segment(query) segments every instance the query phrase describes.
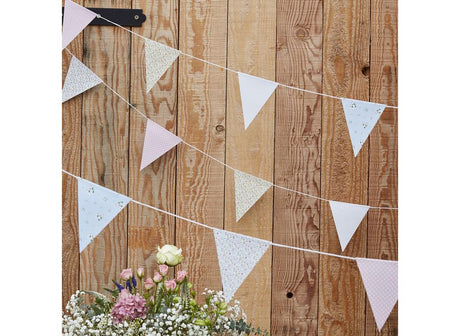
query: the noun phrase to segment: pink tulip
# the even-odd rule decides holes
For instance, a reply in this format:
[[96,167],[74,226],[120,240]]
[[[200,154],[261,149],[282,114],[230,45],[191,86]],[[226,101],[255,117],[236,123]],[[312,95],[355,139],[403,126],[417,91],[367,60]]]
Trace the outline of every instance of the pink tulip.
[[159,283],[162,279],[163,278],[162,275],[155,271],[154,274],[153,281],[157,283]]
[[132,278],[133,276],[132,269],[124,269],[120,274],[120,278],[125,281],[126,281]]
[[179,282],[182,282],[185,278],[187,274],[187,272],[185,271],[181,271],[183,270],[177,272],[177,276],[176,280]]
[[161,275],[163,275],[163,276],[167,274],[168,270],[168,266],[166,265],[159,265],[159,270]]
[[169,281],[165,281],[165,286],[167,290],[173,290],[175,289],[177,285],[175,281],[176,280],[167,280]]
[[154,282],[151,278],[147,278],[145,282],[144,283],[144,287],[148,290],[154,287]]
[[138,267],[137,274],[140,279],[141,278],[144,276],[144,268],[140,267],[139,269]]

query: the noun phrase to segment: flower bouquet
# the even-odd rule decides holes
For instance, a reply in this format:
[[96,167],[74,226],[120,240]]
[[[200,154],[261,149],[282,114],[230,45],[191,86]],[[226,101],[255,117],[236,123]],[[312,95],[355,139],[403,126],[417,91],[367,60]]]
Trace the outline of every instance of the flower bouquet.
[[[158,249],[157,258],[159,266],[152,277],[145,278],[144,269],[140,267],[134,275],[131,269],[126,269],[121,272],[119,281],[112,280],[116,288],[112,289],[105,289],[109,295],[91,291],[77,291],[71,298],[66,307],[68,313],[63,315],[63,335],[127,335],[134,336],[187,335],[191,336],[210,335],[268,335],[268,332],[247,324],[245,315],[236,300],[233,305],[227,305],[223,293],[219,291],[205,290],[205,304],[201,305],[195,301],[196,295],[185,271],[174,269],[183,261],[182,250],[172,245],[166,245]],[[175,273],[175,279],[167,275]]]

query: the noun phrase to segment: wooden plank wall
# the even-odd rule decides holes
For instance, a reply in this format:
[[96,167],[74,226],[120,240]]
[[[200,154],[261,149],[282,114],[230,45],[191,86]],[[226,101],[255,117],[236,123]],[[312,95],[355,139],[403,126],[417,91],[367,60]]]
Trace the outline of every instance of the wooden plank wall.
[[[397,207],[397,111],[387,108],[357,158],[353,157],[340,101],[279,87],[249,127],[244,131],[238,82],[236,74],[181,56],[150,92],[146,94],[143,40],[119,28],[90,26],[71,43],[69,49],[114,89],[150,118],[194,146],[233,167],[293,189],[330,199],[381,206]],[[79,4],[90,7],[142,8],[148,19],[141,28],[132,28],[135,32],[193,55],[230,68],[305,89],[336,95],[397,105],[397,0],[219,0],[214,1],[146,0],[78,0]],[[233,172],[185,145],[180,145],[140,172],[145,120],[102,84],[63,104],[63,168],[71,172],[143,202],[216,227],[286,244],[335,253],[342,253],[328,203],[278,189],[270,189],[239,223],[235,223]],[[251,321],[277,335],[398,335],[397,306],[379,334],[356,266],[353,262],[275,247],[270,248],[236,294]],[[156,246],[172,242],[183,248],[187,258],[182,268],[187,269],[199,292],[206,287],[221,289],[220,274],[212,232],[131,203],[82,254],[78,254],[78,224],[76,180],[63,175],[63,263],[62,267],[63,305],[77,288],[99,290],[109,285],[122,268],[144,266],[149,273],[155,266]],[[345,255],[397,260],[398,256],[397,211],[371,209],[345,251]],[[63,77],[71,58],[63,51]]]

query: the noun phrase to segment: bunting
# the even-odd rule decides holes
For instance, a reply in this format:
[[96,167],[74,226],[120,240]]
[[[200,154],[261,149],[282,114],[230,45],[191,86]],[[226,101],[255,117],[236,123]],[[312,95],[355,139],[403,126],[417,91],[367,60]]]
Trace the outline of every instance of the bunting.
[[234,172],[235,194],[236,222],[238,222],[243,216],[260,198],[272,185],[270,182],[261,179],[251,175],[235,170]]
[[354,154],[355,158],[356,157],[380,117],[386,106],[387,105],[364,101],[341,98],[342,103],[351,140]]
[[63,25],[62,38],[62,50],[94,19],[97,15],[97,14],[81,6],[70,0],[65,0],[64,13]]
[[146,81],[147,93],[151,90],[156,83],[163,75],[168,69],[180,54],[180,51],[157,42],[152,40],[146,39],[145,42],[145,52],[146,74]]
[[142,170],[151,163],[170,150],[183,140],[167,130],[156,123],[148,119],[145,134],[143,151],[140,168]]
[[248,127],[277,87],[278,83],[261,78],[238,72],[238,76],[244,121],[245,129],[249,128]]
[[345,249],[364,217],[367,213],[370,207],[365,205],[361,205],[341,202],[333,201],[329,201],[330,206],[333,216],[342,251],[346,250]]
[[75,57],[72,57],[66,77],[63,88],[62,93],[62,103],[99,84],[103,82],[102,80],[87,67]]
[[87,246],[112,220],[132,199],[126,196],[81,178],[78,178],[78,204],[79,226],[79,240],[80,252],[82,252]]
[[370,305],[372,309],[379,332],[381,330],[398,299],[398,262],[374,259],[355,258],[366,290]]
[[219,263],[224,295],[227,303],[231,300],[237,290],[264,254],[270,245],[269,242],[222,230],[214,229],[214,235]]

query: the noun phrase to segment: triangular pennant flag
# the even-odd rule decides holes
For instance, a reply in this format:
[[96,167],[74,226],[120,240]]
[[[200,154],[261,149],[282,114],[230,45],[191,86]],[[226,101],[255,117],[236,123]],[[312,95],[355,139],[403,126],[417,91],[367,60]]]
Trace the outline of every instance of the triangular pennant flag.
[[374,316],[379,332],[385,323],[398,299],[398,262],[382,260],[357,258],[357,262],[366,291]]
[[278,83],[243,73],[238,73],[240,91],[242,106],[245,129],[247,129],[250,124],[270,97],[278,85]]
[[183,140],[164,128],[149,119],[148,118],[145,135],[143,151],[140,169],[142,170],[151,163],[170,150]]
[[81,178],[78,178],[78,203],[79,225],[79,238],[80,252],[82,252],[87,246],[124,207],[132,200],[128,197],[106,188]]
[[86,8],[81,6],[70,0],[66,0],[64,8],[64,15],[62,37],[62,50],[86,27],[95,17],[96,19],[97,14],[91,11]]
[[329,201],[330,206],[333,216],[335,224],[342,250],[343,252],[351,239],[357,228],[360,224],[364,217],[367,213],[370,207],[368,206],[348,203],[333,201]]
[[387,105],[363,101],[343,98],[341,99],[345,115],[352,144],[354,154],[355,158],[380,117],[386,106]]
[[218,257],[223,288],[225,299],[227,303],[231,300],[237,290],[264,254],[270,245],[270,243],[265,241],[221,230],[215,229],[214,234]]
[[261,179],[251,175],[235,170],[234,172],[235,194],[236,221],[239,221],[242,217],[259,199],[272,185],[270,182]]
[[180,51],[155,41],[146,39],[145,42],[145,52],[146,74],[146,79],[147,93],[151,90],[156,83],[163,75],[168,69],[180,54]]
[[62,92],[62,103],[97,85],[103,82],[102,80],[87,67],[75,57],[72,57],[64,84]]

